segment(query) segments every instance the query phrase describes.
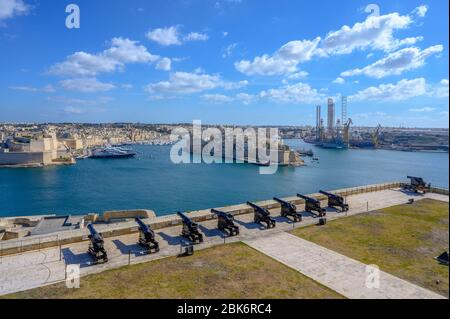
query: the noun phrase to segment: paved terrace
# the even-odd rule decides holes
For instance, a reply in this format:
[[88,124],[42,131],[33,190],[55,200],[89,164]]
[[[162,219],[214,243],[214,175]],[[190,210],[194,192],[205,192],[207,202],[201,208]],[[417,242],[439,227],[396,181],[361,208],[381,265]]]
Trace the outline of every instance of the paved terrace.
[[[255,249],[296,270],[348,298],[357,299],[445,299],[445,297],[382,271],[379,272],[379,283],[377,288],[369,287],[373,283],[368,276],[372,274],[372,269],[368,270],[367,265],[321,246],[288,233],[283,232],[264,237],[243,241]],[[367,279],[369,286],[365,284]]]
[[[94,266],[90,257],[87,253],[88,242],[84,241],[67,244],[60,247],[51,247],[19,254],[0,257],[0,295],[26,290],[65,280],[66,274],[66,265],[79,265],[81,277],[130,264],[145,262],[179,254],[182,241],[180,224],[166,227],[155,229],[156,237],[160,244],[161,251],[147,256],[137,244],[137,233],[109,237],[104,240],[109,259],[108,263]],[[299,227],[303,227],[319,222],[305,212],[302,223],[294,223],[288,219],[279,216],[279,207],[270,210],[277,223],[276,228],[267,230],[253,222],[253,214],[248,213],[235,216],[236,222],[240,227],[241,234],[237,237],[225,238],[216,228],[217,220],[205,220],[200,223],[200,228],[204,235],[205,242],[195,246],[196,250],[237,241],[247,241],[257,238],[269,236]],[[340,213],[333,209],[327,208],[327,219],[331,220],[391,206],[405,203],[412,198],[417,199],[430,198],[448,201],[448,195],[428,194],[421,196],[406,193],[397,188],[372,192],[347,196],[350,209],[347,213]],[[304,205],[300,203],[297,207],[299,211],[303,211]],[[174,217],[165,217],[169,220]]]

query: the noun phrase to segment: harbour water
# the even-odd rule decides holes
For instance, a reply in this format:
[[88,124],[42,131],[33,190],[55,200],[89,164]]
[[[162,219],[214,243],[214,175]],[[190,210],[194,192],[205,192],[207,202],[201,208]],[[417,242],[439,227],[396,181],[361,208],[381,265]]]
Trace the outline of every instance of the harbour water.
[[407,175],[421,176],[433,185],[448,188],[449,160],[449,153],[427,153],[374,150],[343,150],[321,149],[297,140],[287,140],[286,143],[294,148],[311,148],[320,161],[314,161],[304,156],[306,166],[296,168],[290,167],[280,167],[275,175],[259,175],[259,167],[247,164],[173,164],[169,158],[170,146],[137,145],[132,147],[138,154],[135,158],[118,160],[112,159],[91,159],[79,160],[76,165],[35,168],[0,168],[0,216],[35,215],[48,214],[71,215],[110,210],[133,209],[141,208],[154,210],[158,215],[170,214],[179,210],[185,211],[236,204],[251,200],[263,200],[278,196],[287,196],[299,193],[312,193],[320,189],[328,190],[390,181],[405,180]]

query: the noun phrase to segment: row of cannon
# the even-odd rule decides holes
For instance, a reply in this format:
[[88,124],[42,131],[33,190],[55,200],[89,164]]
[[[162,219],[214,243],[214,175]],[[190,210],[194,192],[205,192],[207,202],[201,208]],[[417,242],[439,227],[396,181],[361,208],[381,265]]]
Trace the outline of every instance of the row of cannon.
[[[94,259],[96,263],[107,262],[108,258],[102,234],[97,232],[92,223],[87,226],[90,233],[88,237],[90,241],[88,252]],[[148,254],[160,251],[159,244],[155,239],[155,233],[151,227],[143,222],[140,218],[134,218],[139,227],[139,235],[138,244],[145,249]],[[203,242],[203,234],[200,232],[199,225],[183,213],[177,212],[178,216],[182,219],[182,229],[181,236],[188,240],[193,244],[197,244]],[[210,212],[217,216],[217,228],[228,236],[234,236],[239,235],[239,226],[236,225],[232,214],[214,209]],[[315,218],[319,218],[321,224],[325,224],[326,220],[326,210],[320,206],[320,200],[300,194],[296,195],[305,201],[305,207],[304,211],[309,213]],[[268,209],[255,204],[251,202],[246,202],[254,211],[254,222],[258,224],[265,224],[267,229],[276,227],[276,221],[271,215]],[[301,222],[303,217],[303,213],[298,211],[295,205],[279,198],[275,197],[273,199],[281,205],[281,216],[287,218],[292,218],[293,222]],[[342,211],[348,211],[349,207],[342,196],[322,191],[318,191],[322,194],[328,196],[328,207],[338,208]]]

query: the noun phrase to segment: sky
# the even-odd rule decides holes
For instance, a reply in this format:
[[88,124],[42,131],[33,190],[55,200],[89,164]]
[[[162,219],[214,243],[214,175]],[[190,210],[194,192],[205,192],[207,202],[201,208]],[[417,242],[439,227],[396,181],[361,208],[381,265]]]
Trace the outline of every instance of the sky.
[[[357,126],[448,127],[449,11],[447,0],[391,0],[387,1],[281,0],[130,0],[126,1],[86,0],[59,1],[43,0],[0,0],[0,122],[91,122],[187,123],[196,120],[211,124],[288,125],[315,125],[315,105],[321,105],[324,119],[328,97],[336,101],[336,114],[340,116],[341,96],[348,96],[348,115]],[[68,4],[76,4],[79,10],[79,29],[73,11],[66,12]]]

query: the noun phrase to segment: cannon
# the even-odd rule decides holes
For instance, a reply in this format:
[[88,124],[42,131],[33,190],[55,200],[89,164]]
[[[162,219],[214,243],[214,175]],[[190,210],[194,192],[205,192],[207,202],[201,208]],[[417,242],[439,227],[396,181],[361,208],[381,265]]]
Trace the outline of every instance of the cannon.
[[182,232],[182,236],[189,240],[194,244],[203,242],[203,235],[200,233],[198,224],[194,222],[184,214],[180,212],[176,212],[181,218],[183,223]]
[[223,212],[215,209],[211,209],[211,213],[217,215],[218,219],[218,229],[224,232],[227,232],[229,236],[235,236],[239,234],[239,227],[234,224],[234,216],[228,213]]
[[88,224],[87,227],[90,233],[88,237],[90,241],[88,252],[95,260],[96,263],[102,262],[104,263],[108,261],[107,253],[104,247],[104,241],[102,236],[101,233],[98,233],[92,224]]
[[294,222],[298,222],[302,221],[302,215],[299,211],[298,213],[295,205],[283,200],[276,197],[272,199],[281,204],[281,216],[286,218],[289,216],[293,217],[294,221]]
[[152,251],[157,252],[159,251],[159,244],[155,239],[155,234],[151,227],[147,225],[138,217],[134,218],[139,227],[139,237],[138,244],[146,249],[148,253],[151,253]]
[[426,184],[424,180],[421,177],[407,176],[408,179],[410,179],[410,184],[405,184],[403,188],[403,189],[415,192],[416,193],[422,192],[423,193],[429,192],[431,189],[431,184]]
[[267,227],[265,228],[274,228],[276,225],[276,221],[270,216],[270,212],[265,208],[263,208],[253,203],[247,201],[247,205],[251,206],[254,210],[254,222],[259,224],[264,223],[266,223]]
[[[302,195],[303,194],[297,194],[297,196],[305,200],[305,211],[309,212],[309,213],[313,214],[314,217],[324,217],[326,214],[326,210],[320,206],[320,201],[316,199]],[[315,213],[313,212],[317,212],[317,214]]]
[[323,191],[321,190],[319,190],[319,194],[320,193],[327,196],[328,198],[328,206],[331,207],[338,207],[340,208],[342,212],[348,211],[349,209],[349,205],[344,202],[344,198],[341,196]]

